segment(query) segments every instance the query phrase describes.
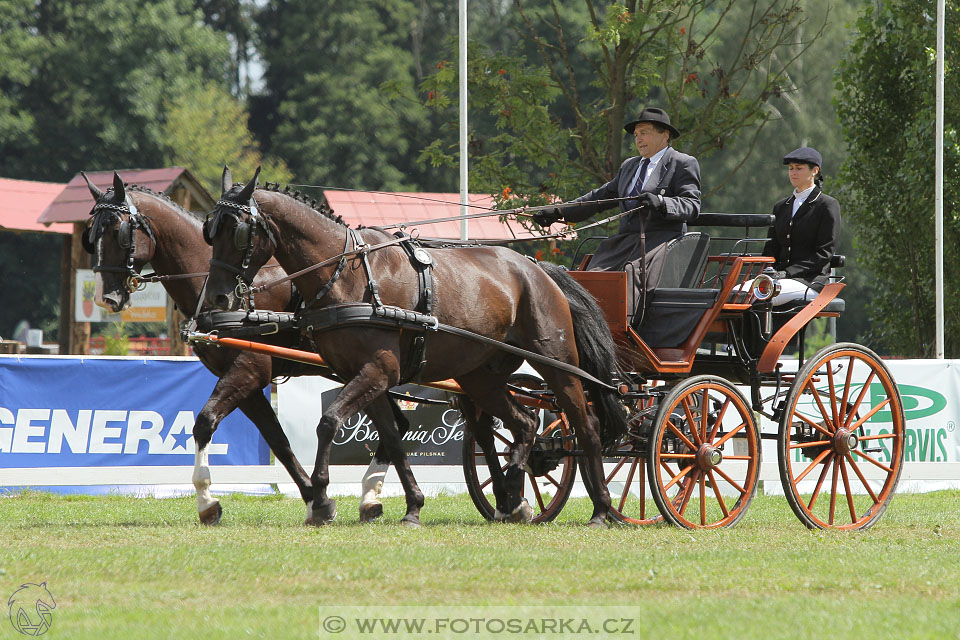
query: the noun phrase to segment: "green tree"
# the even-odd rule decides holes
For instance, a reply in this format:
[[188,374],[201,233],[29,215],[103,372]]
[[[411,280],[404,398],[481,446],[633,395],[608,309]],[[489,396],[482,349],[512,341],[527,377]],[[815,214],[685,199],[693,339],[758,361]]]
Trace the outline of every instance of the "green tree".
[[218,195],[220,191],[222,167],[228,164],[236,176],[252,176],[258,165],[263,165],[263,176],[270,181],[289,182],[292,176],[283,161],[271,157],[263,158],[247,126],[248,116],[243,104],[218,85],[209,85],[178,97],[165,107],[167,115],[162,134],[167,148],[165,164],[185,166],[189,168],[211,194]]
[[[612,176],[630,149],[621,125],[647,101],[664,106],[683,133],[677,147],[700,157],[725,148],[747,132],[754,137],[771,116],[766,104],[780,98],[787,69],[819,33],[816,28],[797,46],[798,32],[805,21],[798,1],[664,0],[610,4],[603,13],[589,0],[573,5],[546,0],[529,4],[514,0],[514,26],[524,43],[511,52],[495,52],[475,45],[469,60],[471,110],[485,113],[493,127],[472,129],[471,188],[503,195],[505,186],[526,202],[539,202],[546,193],[567,199]],[[455,68],[443,67],[424,83],[427,103],[440,109],[453,108],[457,80]],[[433,142],[423,156],[437,165],[457,162],[450,138]],[[741,149],[742,157],[750,155],[752,143]]]
[[419,3],[408,0],[382,0],[371,4],[343,0],[318,3],[305,0],[271,0],[258,15],[258,49],[264,64],[264,93],[255,98],[253,125],[267,152],[283,157],[298,180],[314,184],[364,188],[409,190],[424,182],[415,172],[416,142],[424,128],[429,128],[428,116],[416,96],[417,59],[413,52],[414,34],[426,16]]
[[[227,37],[204,25],[192,2],[185,0],[45,0],[29,3],[5,0],[0,18],[16,27],[10,37],[27,56],[12,65],[5,56],[2,75],[13,85],[2,89],[16,104],[6,111],[30,115],[29,129],[22,130],[18,153],[0,153],[0,176],[46,180],[67,180],[81,168],[147,167],[161,165],[166,148],[163,138],[164,106],[194,87],[209,83],[227,84],[231,67]],[[0,32],[6,36],[7,24],[1,25]]]
[[[936,9],[934,0],[883,0],[869,7],[857,23],[858,36],[848,55],[840,63],[837,83],[839,94],[836,104],[850,152],[840,175],[845,188],[844,219],[853,227],[859,257],[871,275],[873,296],[869,311],[876,339],[894,355],[921,357],[935,354],[934,218],[935,84]],[[960,356],[960,221],[955,203],[960,202],[960,84],[948,63],[945,92],[944,189],[944,238],[946,350],[949,357]],[[947,33],[955,33],[960,25],[960,4],[947,2]],[[955,60],[959,50],[956,38],[947,38],[946,61]]]

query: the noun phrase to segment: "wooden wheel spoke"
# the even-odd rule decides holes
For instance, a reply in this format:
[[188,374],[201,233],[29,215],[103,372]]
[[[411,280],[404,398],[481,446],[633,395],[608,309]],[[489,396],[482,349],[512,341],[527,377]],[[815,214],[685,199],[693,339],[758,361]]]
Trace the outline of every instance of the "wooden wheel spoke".
[[690,450],[696,451],[699,447],[695,445],[677,428],[678,427],[668,420],[667,424],[667,428],[674,432],[684,443]]
[[722,512],[725,518],[730,515],[724,501],[717,482],[714,476],[713,470],[709,470],[709,474],[710,482]]
[[[667,484],[663,486],[663,490],[666,491],[685,476],[689,473],[695,469],[695,465],[690,465],[683,468],[680,472],[675,475],[673,475],[671,479]],[[673,473],[669,469],[667,466],[668,472]]]
[[863,458],[872,464],[885,471],[888,473],[893,473],[893,469],[889,467],[885,466],[878,461],[865,454],[858,450],[855,450],[851,452]]
[[832,441],[815,441],[813,442],[807,442],[796,444],[791,444],[787,447],[791,450],[801,448],[805,448],[809,447],[830,445]]
[[532,474],[527,474],[530,479],[530,483],[533,489],[536,500],[540,508],[541,512],[546,511],[546,507],[543,500],[543,497],[538,484],[535,478]]
[[869,485],[858,466],[851,455],[848,452],[846,459],[850,466],[858,477],[875,504],[879,503],[880,500]]
[[732,455],[728,456],[724,456],[723,460],[730,460],[749,461],[753,459],[753,457],[748,455]]
[[849,428],[849,424],[852,418],[857,412],[863,400],[864,399],[872,381],[876,375],[876,371],[872,370],[860,391],[856,400],[853,404],[845,418],[844,428]]
[[841,472],[849,511],[851,518],[851,523],[856,523],[858,519],[853,501],[853,497],[845,464],[843,457],[838,457],[838,462]]
[[808,511],[812,511],[814,505],[821,490],[822,486],[830,467],[829,463],[824,464],[824,465],[813,493],[810,501],[807,507]]
[[727,397],[718,414],[714,425],[707,438],[707,442],[713,443],[712,442],[716,435],[723,420],[723,418],[727,409],[731,403],[732,398]]
[[707,440],[707,422],[709,410],[709,389],[705,387],[702,392],[700,418],[700,423],[701,443],[706,442]]
[[825,364],[827,371],[829,393],[830,405],[831,403],[832,421],[832,425],[839,425],[840,423],[838,411],[835,382],[834,383],[833,370],[828,360]]
[[695,459],[697,455],[693,454],[669,453],[660,453],[661,457],[665,459]]
[[680,515],[683,515],[687,507],[697,482],[696,477],[699,474],[695,471],[688,480],[688,484],[684,486],[684,489],[680,503],[677,510]]
[[894,433],[889,433],[887,434],[882,434],[874,435],[859,437],[859,441],[876,440],[897,438],[899,436]]
[[869,419],[883,408],[890,404],[891,400],[889,397],[882,402],[875,406],[865,415],[857,420],[858,421],[849,427],[851,431],[860,427],[863,423]]
[[617,464],[613,470],[605,479],[604,483],[608,485],[611,481],[613,477],[614,477],[627,461],[627,457],[623,457]]
[[832,467],[832,483],[829,510],[829,524],[833,527],[835,518],[836,499],[838,479],[837,467],[839,467],[838,460],[834,457]]
[[502,434],[498,431],[493,431],[493,434],[496,439],[498,439],[509,447],[513,447],[513,442],[509,440]]
[[830,417],[827,412],[820,397],[820,393],[815,388],[811,379],[807,381],[806,387],[810,389],[819,410],[820,414],[827,426],[832,432],[836,430],[835,423],[830,422]]
[[[696,450],[700,444],[702,444],[698,430],[697,421],[692,412],[689,404],[690,402],[690,396],[684,396],[681,400],[685,415],[695,442],[697,446],[690,446],[691,449]],[[673,429],[679,433],[679,431],[675,428]]]
[[840,412],[840,418],[844,425],[847,423],[847,403],[852,381],[852,376],[854,367],[855,357],[851,355],[849,359],[848,366],[843,395],[839,408]]
[[810,471],[816,467],[822,460],[833,453],[829,449],[820,453],[800,475],[795,478],[795,484],[797,484],[803,480]]
[[545,478],[552,484],[559,489],[562,488],[560,483],[553,478],[549,473],[545,473],[543,477]]
[[833,434],[822,426],[814,422],[801,413],[794,411],[793,416],[798,418],[804,422],[805,422],[815,429],[819,431],[828,437],[832,438]]
[[[640,461],[640,458],[634,458],[634,459],[629,469],[627,478],[619,501],[618,510],[622,513],[628,497],[630,488],[632,484],[633,478]],[[643,500],[643,496],[642,493],[640,499]],[[609,478],[607,482],[609,485]]]
[[746,422],[744,422],[739,425],[723,436],[722,438],[712,445],[713,446],[718,448],[726,442],[737,433],[746,427]]
[[718,474],[725,480],[735,488],[742,495],[746,494],[747,492],[745,488],[735,481],[718,467],[716,467],[712,470]]
[[486,487],[491,484],[492,480],[492,476],[480,484],[479,487],[481,491]]
[[706,479],[705,474],[700,473],[698,479],[699,491],[700,523],[702,526],[706,526],[706,486],[705,488]]

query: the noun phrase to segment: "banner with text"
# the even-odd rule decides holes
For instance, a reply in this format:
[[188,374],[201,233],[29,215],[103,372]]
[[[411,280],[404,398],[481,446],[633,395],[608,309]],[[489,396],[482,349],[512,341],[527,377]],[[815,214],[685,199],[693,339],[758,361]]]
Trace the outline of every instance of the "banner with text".
[[[174,465],[193,465],[195,449],[192,431],[197,416],[218,381],[197,359],[80,358],[62,357],[0,357],[0,468]],[[239,411],[234,411],[221,422],[209,447],[211,465],[255,465],[270,463],[269,449],[254,425]]]

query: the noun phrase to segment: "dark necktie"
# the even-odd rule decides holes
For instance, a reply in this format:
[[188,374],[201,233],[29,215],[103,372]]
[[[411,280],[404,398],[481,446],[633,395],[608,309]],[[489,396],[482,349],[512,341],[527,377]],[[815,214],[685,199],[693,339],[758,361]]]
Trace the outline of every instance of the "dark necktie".
[[644,158],[641,163],[636,182],[632,190],[628,195],[630,197],[638,197],[642,189],[643,184],[650,161],[646,158]]

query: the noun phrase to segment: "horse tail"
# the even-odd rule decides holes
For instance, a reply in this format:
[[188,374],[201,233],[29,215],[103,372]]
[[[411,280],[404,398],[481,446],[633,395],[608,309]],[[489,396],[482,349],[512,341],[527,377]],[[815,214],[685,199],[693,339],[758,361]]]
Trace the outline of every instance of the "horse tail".
[[[617,357],[617,346],[612,336],[602,311],[593,296],[560,266],[540,261],[540,266],[559,287],[567,299],[573,321],[575,342],[579,356],[581,368],[600,380],[608,380],[613,376],[620,377],[621,373]],[[582,380],[583,384],[589,394],[600,425],[599,434],[604,446],[612,445],[626,432],[627,424],[625,413],[616,393],[588,380]]]

